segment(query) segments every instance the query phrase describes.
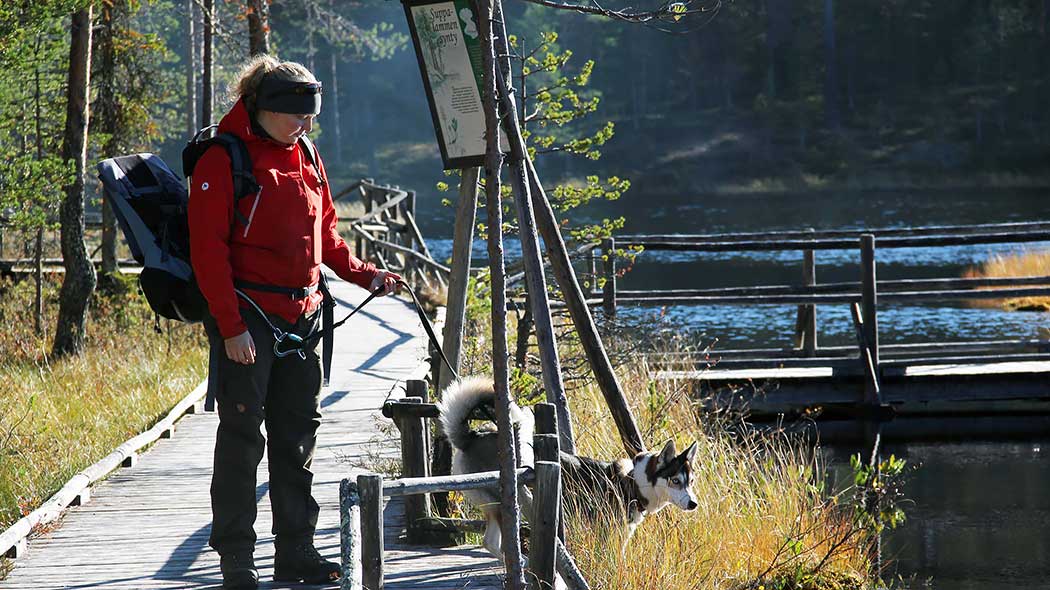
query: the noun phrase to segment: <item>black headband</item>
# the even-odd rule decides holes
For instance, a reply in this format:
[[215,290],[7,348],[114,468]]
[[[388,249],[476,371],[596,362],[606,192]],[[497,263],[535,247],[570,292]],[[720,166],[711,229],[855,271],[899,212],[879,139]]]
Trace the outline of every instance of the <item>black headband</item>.
[[267,75],[262,81],[256,93],[256,107],[262,109],[280,113],[297,114],[319,114],[321,109],[321,102],[322,86],[320,82],[308,82],[279,80]]

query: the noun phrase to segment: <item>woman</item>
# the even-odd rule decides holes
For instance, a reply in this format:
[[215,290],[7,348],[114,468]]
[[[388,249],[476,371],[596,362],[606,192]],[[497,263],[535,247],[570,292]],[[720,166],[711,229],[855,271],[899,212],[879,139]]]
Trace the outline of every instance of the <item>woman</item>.
[[[316,166],[298,138],[309,132],[320,109],[321,85],[304,66],[263,55],[248,61],[232,91],[235,104],[219,123],[219,132],[237,135],[246,145],[259,192],[234,202],[230,157],[220,145],[209,148],[196,165],[192,179],[189,215],[193,269],[212,316],[204,321],[212,348],[222,357],[217,367],[219,388],[216,397],[219,418],[211,490],[213,521],[209,544],[220,554],[224,588],[257,588],[259,575],[254,565],[256,502],[256,471],[265,447],[268,453],[275,548],[274,577],[279,581],[322,583],[338,581],[339,564],[323,559],[312,544],[319,508],[311,493],[313,475],[310,470],[320,418],[321,363],[312,343],[303,359],[297,354],[276,358],[273,351],[275,329],[304,336],[318,329],[322,293],[318,291],[321,262],[343,279],[373,291],[394,292],[399,277],[355,258],[337,232],[335,212],[323,165],[316,157]],[[235,287],[256,302],[258,310],[235,292]],[[264,422],[269,440],[268,448],[259,428]]]

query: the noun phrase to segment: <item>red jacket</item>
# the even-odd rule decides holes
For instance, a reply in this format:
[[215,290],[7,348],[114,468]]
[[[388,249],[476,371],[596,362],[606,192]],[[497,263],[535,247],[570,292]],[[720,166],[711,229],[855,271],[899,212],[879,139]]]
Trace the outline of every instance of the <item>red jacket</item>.
[[[234,293],[233,279],[291,288],[309,287],[318,283],[321,263],[329,267],[340,277],[367,289],[377,273],[375,266],[355,258],[337,231],[337,219],[329,188],[298,144],[286,145],[254,134],[243,100],[238,102],[219,124],[219,131],[235,134],[245,142],[252,161],[254,177],[261,188],[258,194],[245,196],[237,205],[247,224],[237,221],[233,211],[233,188],[230,159],[221,145],[209,148],[196,164],[190,189],[189,219],[192,266],[199,286],[224,338],[235,336],[247,330],[238,309],[248,305]],[[295,300],[286,295],[243,289],[263,309],[294,323],[300,315],[314,311],[322,300],[321,292],[316,292],[304,299]],[[318,164],[323,174],[324,167],[319,158]]]

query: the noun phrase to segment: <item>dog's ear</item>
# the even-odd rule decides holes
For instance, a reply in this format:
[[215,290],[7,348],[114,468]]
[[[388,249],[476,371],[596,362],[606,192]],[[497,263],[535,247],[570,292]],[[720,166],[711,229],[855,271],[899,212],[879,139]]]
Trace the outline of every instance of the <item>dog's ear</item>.
[[676,452],[674,440],[671,439],[667,441],[659,455],[658,463],[661,465],[665,465],[672,461],[676,457]]
[[682,454],[682,455],[687,463],[692,463],[697,453],[698,447],[698,442],[694,441]]

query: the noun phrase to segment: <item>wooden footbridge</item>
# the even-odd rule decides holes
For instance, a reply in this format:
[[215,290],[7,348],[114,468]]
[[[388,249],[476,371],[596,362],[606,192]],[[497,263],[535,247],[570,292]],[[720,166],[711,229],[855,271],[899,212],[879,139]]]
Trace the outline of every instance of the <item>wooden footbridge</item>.
[[[757,416],[817,407],[841,409],[854,416],[860,410],[876,408],[950,413],[1024,409],[1045,412],[1050,401],[1050,340],[1025,336],[1007,338],[976,334],[968,342],[887,342],[880,337],[879,310],[887,305],[1050,296],[1050,276],[1023,276],[984,278],[947,277],[891,280],[877,278],[877,249],[932,248],[981,244],[1021,244],[1050,241],[1050,222],[1018,223],[860,230],[783,232],[738,234],[618,236],[595,248],[591,261],[592,274],[605,277],[602,290],[590,293],[589,303],[613,315],[621,305],[798,305],[795,334],[785,336],[794,346],[723,350],[715,348],[678,354],[660,353],[647,358],[654,378],[693,381],[706,405],[744,407]],[[795,284],[758,284],[743,287],[654,290],[625,290],[618,288],[614,251],[632,246],[651,251],[726,253],[731,252],[798,252],[803,271]],[[819,346],[818,306],[835,305],[848,306],[853,322],[854,346]],[[815,251],[850,250],[856,252],[856,280],[818,283]],[[603,274],[596,263],[599,252],[605,261]]]
[[[19,547],[10,574],[0,584],[0,589],[39,590],[66,588],[136,589],[221,588],[218,556],[207,545],[210,523],[209,483],[217,417],[213,413],[193,412],[174,422],[171,439],[162,439],[133,463],[78,496],[86,501],[30,537],[27,549]],[[331,384],[322,393],[323,422],[313,467],[315,474],[314,494],[322,508],[316,538],[321,553],[334,560],[339,558],[339,482],[370,471],[369,464],[380,458],[397,456],[398,443],[382,425],[390,423],[380,413],[385,400],[403,397],[405,382],[428,372],[426,338],[414,311],[405,299],[381,298],[373,301],[341,329],[336,341]],[[474,547],[426,548],[404,544],[404,501],[394,497],[382,510],[385,544],[385,587],[437,590],[502,588],[499,564],[482,549]],[[260,472],[257,560],[264,588],[288,587],[272,582],[272,539],[265,457]],[[343,305],[354,305],[364,299],[365,291],[340,281],[332,289]],[[199,410],[203,386],[191,397],[189,407]]]
[[[140,589],[221,588],[218,555],[207,545],[211,518],[209,490],[217,416],[202,409],[206,384],[202,384],[147,433],[140,434],[74,478],[43,506],[0,534],[0,556],[10,559],[11,570],[0,583],[0,589],[39,590],[66,588]],[[385,401],[399,400],[409,388],[417,396],[432,368],[424,330],[409,299],[386,297],[374,300],[337,333],[330,384],[322,391],[322,423],[314,463],[314,494],[322,509],[315,540],[322,554],[337,561],[340,556],[340,482],[373,476],[377,464],[398,457],[400,443],[382,412]],[[409,544],[406,535],[406,497],[397,493],[372,498],[367,507],[381,529],[367,529],[369,538],[382,540],[383,588],[460,589],[494,590],[503,587],[502,566],[483,549],[473,546],[438,548]],[[350,225],[359,240],[359,252],[410,278],[419,278],[444,269],[430,257],[415,225],[413,200],[408,192],[362,180],[343,193],[359,193],[366,203],[367,215]],[[272,581],[273,552],[266,457],[259,469],[256,559],[263,589],[289,587]],[[344,310],[358,305],[368,293],[334,278],[331,289]],[[345,563],[346,571],[362,569]]]

